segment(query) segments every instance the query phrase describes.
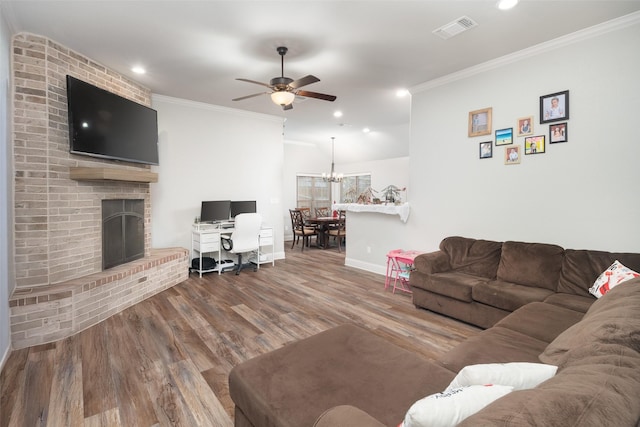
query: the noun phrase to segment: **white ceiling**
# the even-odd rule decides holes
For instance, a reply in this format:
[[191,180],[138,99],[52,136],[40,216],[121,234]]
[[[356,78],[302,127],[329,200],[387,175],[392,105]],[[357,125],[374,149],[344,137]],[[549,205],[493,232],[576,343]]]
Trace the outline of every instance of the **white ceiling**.
[[[336,163],[408,156],[410,99],[396,97],[397,88],[407,88],[639,10],[640,1],[523,0],[511,11],[499,11],[495,0],[329,1],[317,0],[261,1],[231,0],[116,1],[0,0],[0,7],[13,32],[25,31],[45,36],[97,61],[149,87],[153,93],[283,117],[287,118],[284,131],[286,140],[315,143],[330,152],[331,136],[336,136]],[[265,82],[280,75],[280,58],[276,51],[277,46],[287,46],[289,51],[285,58],[285,75],[294,79],[313,74],[322,80],[304,89],[338,96],[335,102],[307,99],[295,102],[293,110],[285,111],[271,102],[267,95],[235,102],[231,99],[264,91],[262,86],[234,80],[239,77]],[[446,41],[436,36],[432,31],[463,16],[471,18],[479,25]],[[146,76],[135,75],[130,69],[140,64],[148,70]],[[332,117],[335,110],[344,112],[343,118]],[[365,126],[372,130],[367,135],[361,131]]]

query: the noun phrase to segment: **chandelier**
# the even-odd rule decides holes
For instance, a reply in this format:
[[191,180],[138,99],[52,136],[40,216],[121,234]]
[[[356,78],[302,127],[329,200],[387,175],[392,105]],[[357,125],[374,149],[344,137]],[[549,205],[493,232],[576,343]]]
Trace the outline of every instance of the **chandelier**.
[[327,182],[331,182],[338,183],[342,182],[343,178],[343,174],[337,174],[334,170],[334,143],[335,137],[331,137],[332,141],[332,155],[331,170],[330,174],[323,173],[322,176],[323,180]]

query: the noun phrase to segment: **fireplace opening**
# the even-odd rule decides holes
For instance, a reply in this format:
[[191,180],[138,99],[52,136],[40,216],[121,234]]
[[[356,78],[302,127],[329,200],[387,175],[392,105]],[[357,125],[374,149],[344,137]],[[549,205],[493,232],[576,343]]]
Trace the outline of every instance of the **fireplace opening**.
[[102,201],[102,266],[104,270],[144,257],[144,199],[113,199]]

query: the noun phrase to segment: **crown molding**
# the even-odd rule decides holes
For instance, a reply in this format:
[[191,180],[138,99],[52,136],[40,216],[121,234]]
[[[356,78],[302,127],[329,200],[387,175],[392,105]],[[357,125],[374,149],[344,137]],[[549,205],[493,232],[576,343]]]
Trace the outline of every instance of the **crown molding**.
[[463,70],[409,88],[411,95],[461,80],[523,60],[586,40],[629,27],[640,23],[640,12],[636,12],[563,36],[546,42],[535,45],[505,56],[473,66]]

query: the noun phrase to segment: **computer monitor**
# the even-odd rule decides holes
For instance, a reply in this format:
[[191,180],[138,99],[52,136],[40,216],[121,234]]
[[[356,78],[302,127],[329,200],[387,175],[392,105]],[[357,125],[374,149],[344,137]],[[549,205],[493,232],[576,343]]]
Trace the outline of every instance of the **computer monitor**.
[[216,201],[202,201],[201,207],[200,222],[216,222],[227,221],[230,219],[231,201],[229,200],[220,200]]
[[236,215],[243,213],[257,213],[256,206],[256,201],[231,201],[231,218],[235,218]]

